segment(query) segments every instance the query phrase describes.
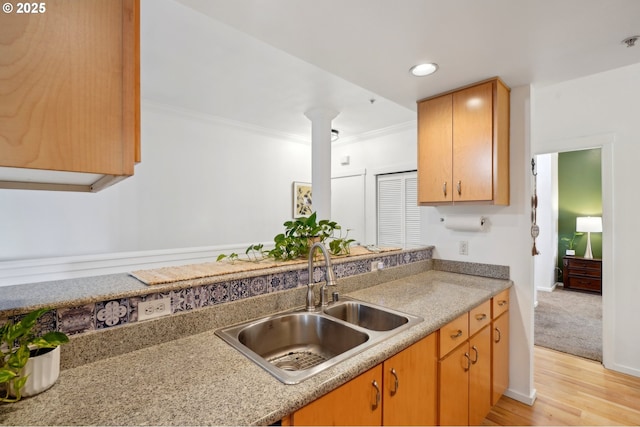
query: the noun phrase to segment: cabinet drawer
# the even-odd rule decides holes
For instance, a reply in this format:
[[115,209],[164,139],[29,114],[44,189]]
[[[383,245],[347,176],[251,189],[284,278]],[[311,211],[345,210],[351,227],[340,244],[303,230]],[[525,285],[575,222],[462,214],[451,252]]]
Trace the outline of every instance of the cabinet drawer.
[[601,280],[599,279],[584,277],[569,277],[568,282],[568,288],[573,289],[585,290],[601,292]]
[[590,259],[581,259],[574,258],[570,259],[565,259],[565,265],[570,269],[593,269],[597,271],[601,271],[601,265],[602,265],[600,260]]
[[469,312],[469,335],[472,336],[485,326],[489,324],[491,319],[491,301],[487,299],[487,301],[483,303]]
[[601,276],[601,271],[599,270],[588,268],[570,268],[568,271],[568,275],[571,276],[585,276],[589,277],[600,278]]
[[439,342],[439,357],[442,358],[457,346],[465,342],[469,336],[469,317],[467,312],[449,323],[440,329]]
[[509,309],[509,289],[505,289],[505,290],[501,292],[497,295],[492,298],[492,318],[494,319]]

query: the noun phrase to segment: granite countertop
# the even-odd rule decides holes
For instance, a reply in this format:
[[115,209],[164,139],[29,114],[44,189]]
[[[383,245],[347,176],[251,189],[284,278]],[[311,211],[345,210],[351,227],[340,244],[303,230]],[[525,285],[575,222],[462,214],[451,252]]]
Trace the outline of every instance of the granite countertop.
[[216,336],[212,330],[62,371],[56,386],[41,394],[10,405],[0,405],[0,423],[7,425],[248,425],[273,423],[349,380],[438,329],[453,319],[512,285],[511,281],[431,270],[347,294],[352,297],[423,317],[424,321],[375,346],[296,385],[283,384]]

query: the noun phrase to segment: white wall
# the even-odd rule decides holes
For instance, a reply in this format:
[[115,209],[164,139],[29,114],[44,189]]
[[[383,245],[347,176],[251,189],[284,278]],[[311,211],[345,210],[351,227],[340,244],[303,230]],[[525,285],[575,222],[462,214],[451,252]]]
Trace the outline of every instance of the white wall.
[[142,162],[136,166],[134,176],[96,194],[13,190],[0,190],[0,261],[106,253],[240,244],[269,241],[282,230],[282,223],[292,216],[292,181],[310,181],[311,160],[310,145],[287,140],[285,136],[244,128],[197,114],[144,103],[142,110]]
[[[393,128],[385,129],[345,141],[338,140],[338,143],[334,143],[332,150],[332,175],[345,174],[352,170],[365,170],[365,230],[362,244],[376,244],[376,175],[379,174],[417,170],[417,123],[413,121]],[[340,165],[340,159],[345,156],[350,156],[350,164],[346,166]]]
[[557,200],[557,153],[551,153],[536,156],[537,184],[538,205],[537,210],[537,223],[540,229],[540,233],[536,241],[536,245],[539,253],[534,260],[535,289],[550,292],[555,288],[556,276],[556,264],[558,248],[557,231],[558,204]]
[[532,150],[535,154],[603,146],[603,357],[605,366],[640,377],[640,340],[636,331],[640,321],[640,290],[636,272],[637,221],[640,204],[638,193],[638,160],[640,156],[640,117],[638,103],[640,99],[640,63],[627,67],[549,86],[536,88],[534,107],[534,138],[532,142]]

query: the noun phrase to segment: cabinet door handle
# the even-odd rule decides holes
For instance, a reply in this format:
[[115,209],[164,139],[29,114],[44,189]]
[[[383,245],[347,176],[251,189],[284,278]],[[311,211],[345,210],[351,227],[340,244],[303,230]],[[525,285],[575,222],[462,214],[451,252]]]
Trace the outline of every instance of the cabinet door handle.
[[459,197],[461,194],[461,181],[459,180],[457,184],[457,190]]
[[373,380],[372,385],[375,389],[376,391],[376,395],[375,402],[376,403],[372,404],[372,410],[375,410],[379,406],[381,398],[380,391],[380,389],[376,380]]
[[495,332],[497,332],[497,337],[494,341],[496,342],[494,343],[499,343],[501,340],[501,332],[499,328],[497,327],[495,327]]
[[475,354],[475,358],[472,360],[471,361],[472,364],[476,364],[478,361],[479,353],[477,348],[474,344],[474,346],[472,346],[472,350],[474,350]]
[[507,304],[509,302],[506,300],[502,300],[498,301],[498,306],[502,307],[503,306]]
[[394,377],[394,387],[390,392],[392,396],[396,394],[398,390],[399,386],[399,381],[397,373],[393,367],[391,370],[391,373]]
[[471,361],[470,356],[468,352],[465,352],[464,355],[467,361],[467,365],[464,369],[465,372],[469,371],[470,367],[472,362]]
[[487,318],[487,314],[483,313],[481,314],[477,314],[476,316],[476,320],[481,321]]
[[443,184],[442,188],[443,192],[443,194],[446,198],[447,194],[447,184],[446,180]]
[[455,339],[461,337],[463,335],[463,331],[459,329],[456,334],[452,334],[450,337],[452,338],[450,339]]

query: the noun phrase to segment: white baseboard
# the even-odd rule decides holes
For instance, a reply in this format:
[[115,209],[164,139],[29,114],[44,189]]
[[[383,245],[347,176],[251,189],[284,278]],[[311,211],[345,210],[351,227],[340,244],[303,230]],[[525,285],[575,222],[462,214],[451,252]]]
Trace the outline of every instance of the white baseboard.
[[532,406],[536,400],[537,392],[534,388],[529,395],[524,394],[511,389],[507,389],[504,394],[506,396],[513,399],[525,404]]
[[[215,246],[115,253],[48,258],[0,262],[0,287],[20,284],[113,274],[124,273],[137,270],[215,261],[219,254],[235,252],[242,255],[250,244],[240,244],[231,246]],[[264,243],[266,247],[272,243]]]
[[537,286],[536,289],[537,291],[548,292],[553,292],[555,289],[558,283],[557,282],[555,283],[549,287],[541,286]]
[[605,368],[611,370],[630,375],[636,377],[640,377],[640,369],[634,368],[628,366],[617,364],[613,364],[605,363],[607,364],[603,364]]

